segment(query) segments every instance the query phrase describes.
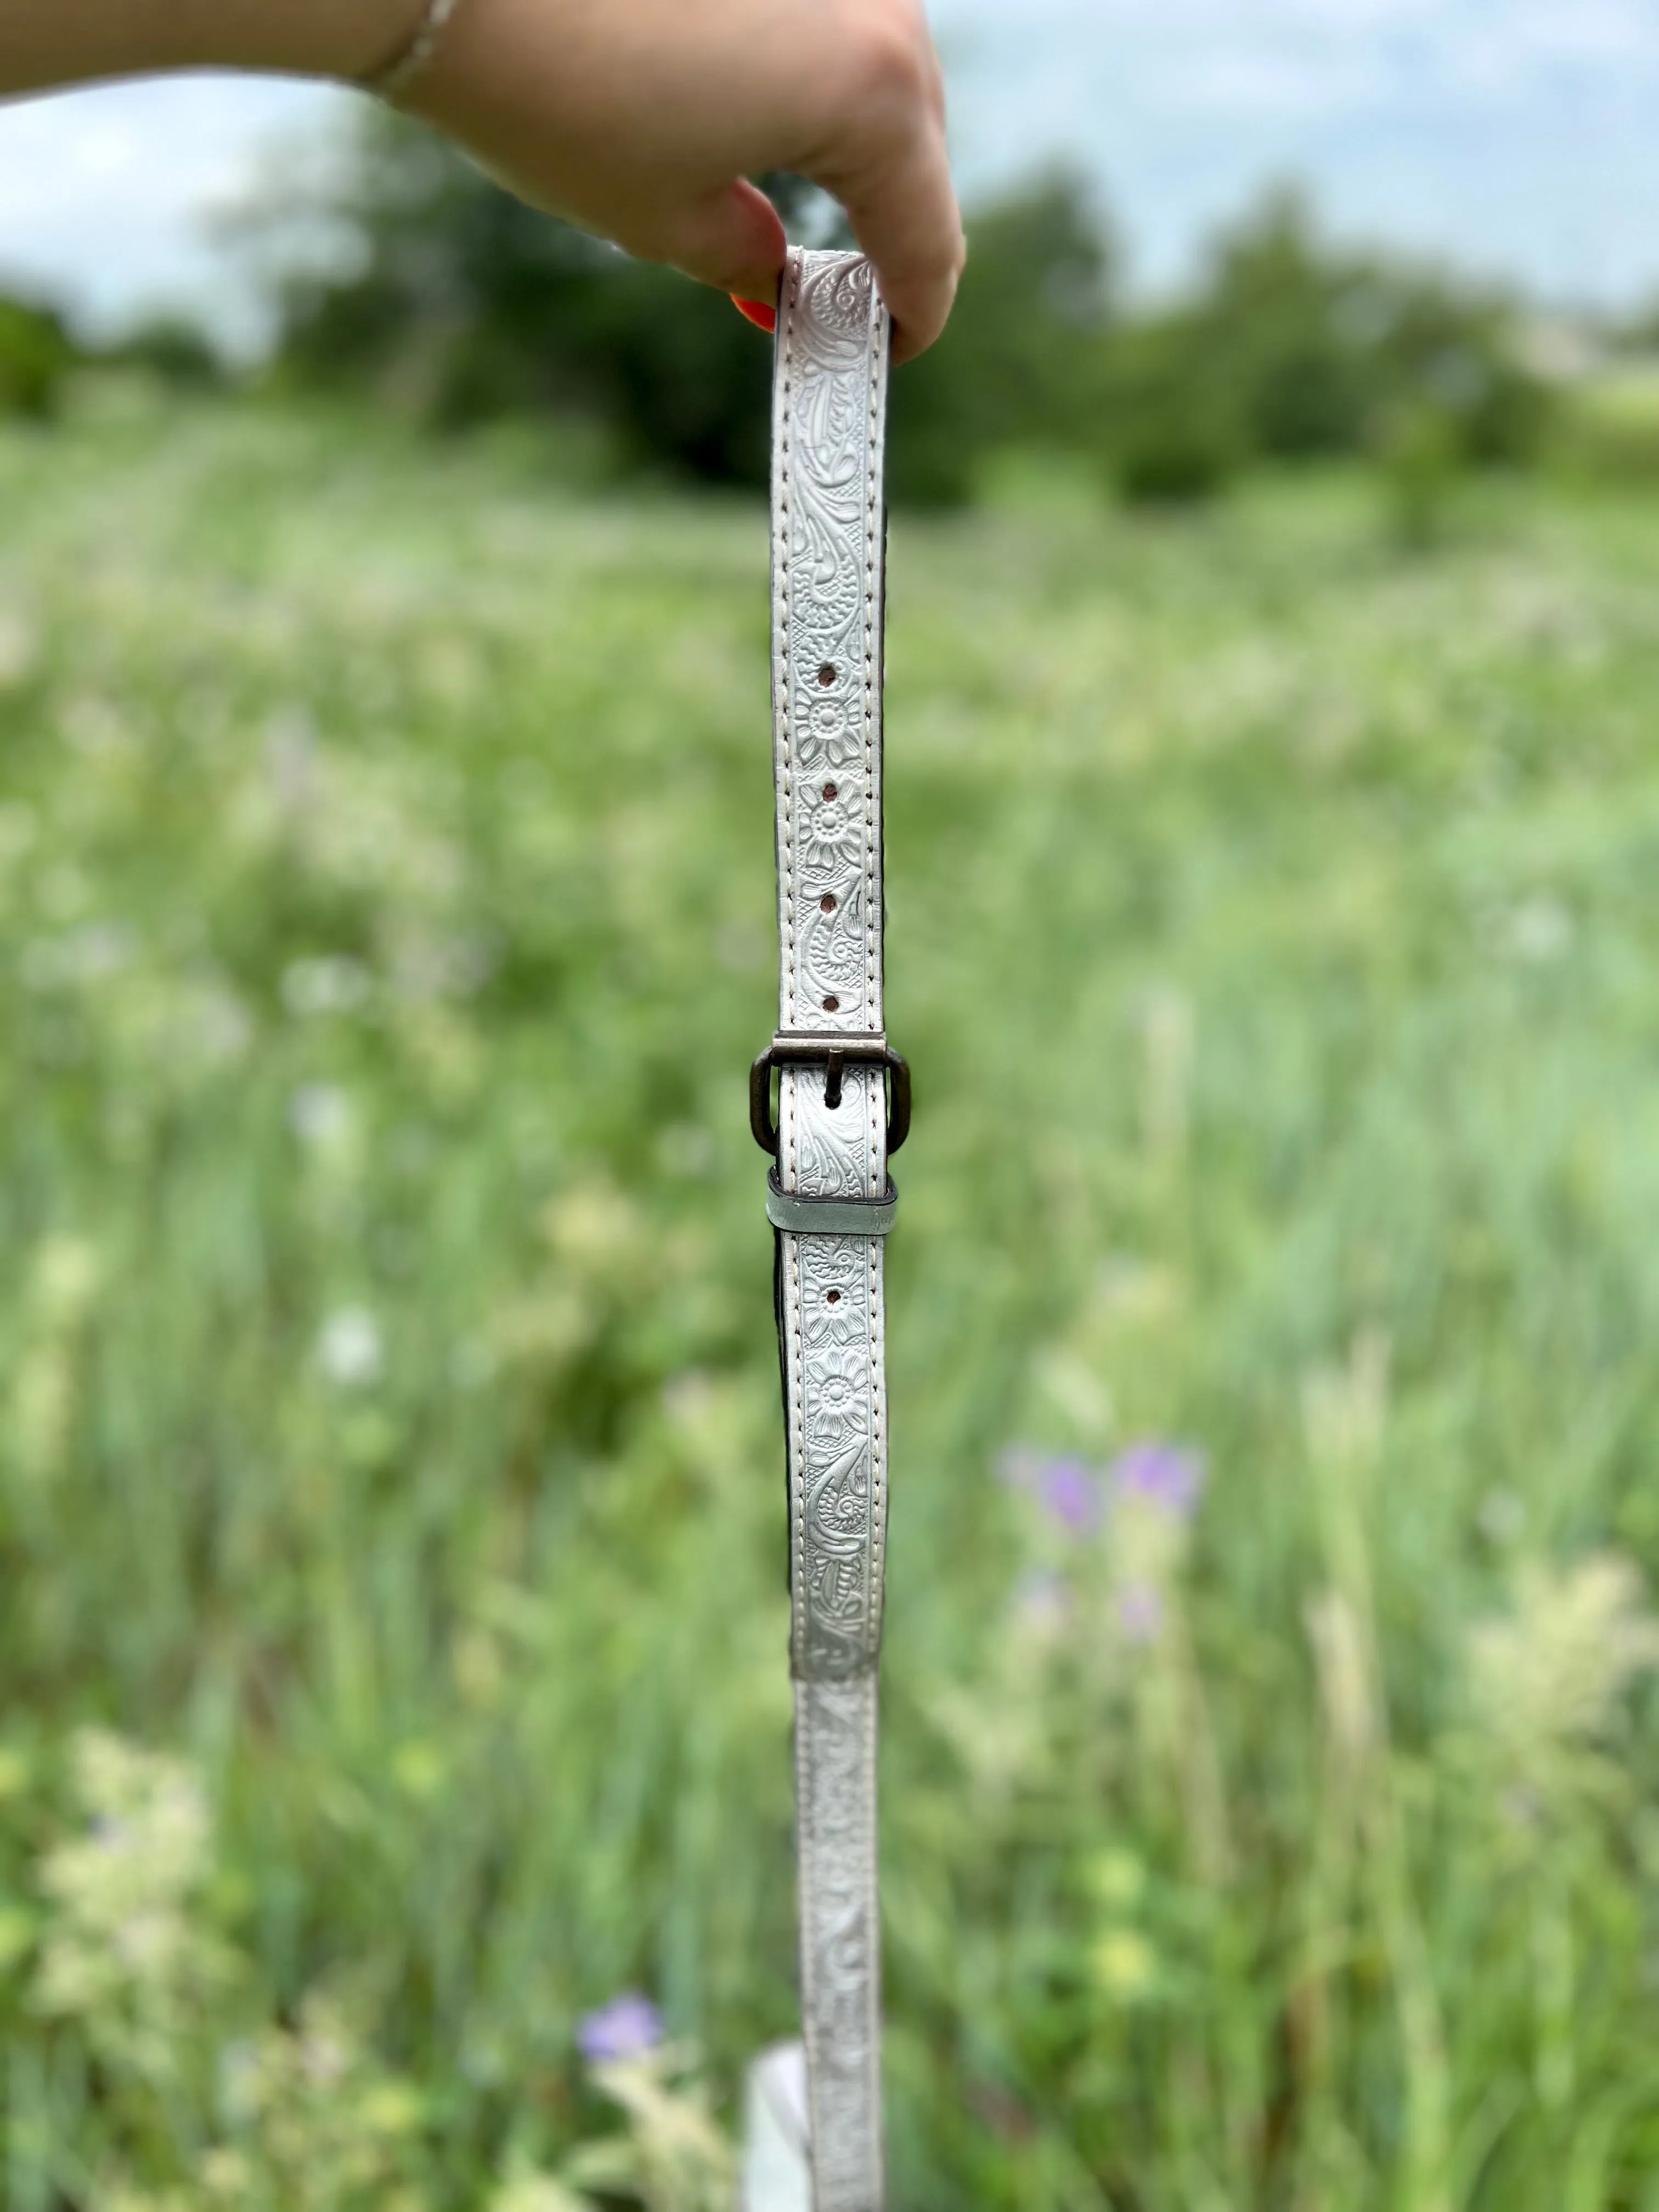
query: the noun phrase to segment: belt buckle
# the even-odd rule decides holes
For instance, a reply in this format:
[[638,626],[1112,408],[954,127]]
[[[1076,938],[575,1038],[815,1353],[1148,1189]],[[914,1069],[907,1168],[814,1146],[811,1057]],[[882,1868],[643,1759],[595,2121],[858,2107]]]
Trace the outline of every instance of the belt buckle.
[[911,1081],[908,1063],[880,1036],[850,1033],[779,1032],[752,1063],[750,1074],[750,1120],[751,1131],[759,1147],[775,1158],[780,1137],[771,1103],[772,1069],[787,1065],[823,1065],[826,1070],[824,1103],[832,1111],[841,1104],[843,1068],[847,1063],[878,1065],[889,1074],[886,1149],[889,1157],[902,1146],[908,1133],[911,1117]]

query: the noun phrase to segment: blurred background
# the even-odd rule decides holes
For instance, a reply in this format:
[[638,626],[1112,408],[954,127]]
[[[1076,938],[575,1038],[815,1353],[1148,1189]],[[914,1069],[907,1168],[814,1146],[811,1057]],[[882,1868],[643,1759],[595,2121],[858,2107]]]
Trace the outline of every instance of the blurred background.
[[[917,1080],[890,1280],[894,1465],[883,1805],[894,2203],[910,2212],[1648,2212],[1659,2204],[1659,1413],[1656,1413],[1659,862],[1659,27],[1632,0],[939,0],[973,255],[950,337],[894,386],[888,775],[891,1030]],[[767,1240],[744,1078],[775,1008],[764,506],[769,348],[722,301],[523,212],[429,139],[341,92],[210,78],[101,88],[0,111],[0,2202],[8,2212],[726,2207],[742,2069],[794,2021],[783,1488]],[[798,234],[832,238],[835,210],[774,178]]]

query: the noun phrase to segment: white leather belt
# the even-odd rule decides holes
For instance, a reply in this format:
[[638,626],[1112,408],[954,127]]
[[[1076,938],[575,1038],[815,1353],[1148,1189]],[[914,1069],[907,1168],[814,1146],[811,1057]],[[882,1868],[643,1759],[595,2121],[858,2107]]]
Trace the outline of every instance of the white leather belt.
[[877,1662],[881,1633],[887,1474],[882,1261],[896,1200],[887,1164],[908,1126],[908,1071],[886,1044],[883,1025],[882,690],[884,532],[882,478],[890,325],[866,262],[858,254],[792,250],[781,288],[776,345],[772,490],[772,671],[781,965],[779,1030],[751,1072],[751,1124],[775,1159],[767,1206],[776,1231],[777,1308],[787,1431],[802,1998],[814,2212],[878,2212],[884,2202],[876,1821]]

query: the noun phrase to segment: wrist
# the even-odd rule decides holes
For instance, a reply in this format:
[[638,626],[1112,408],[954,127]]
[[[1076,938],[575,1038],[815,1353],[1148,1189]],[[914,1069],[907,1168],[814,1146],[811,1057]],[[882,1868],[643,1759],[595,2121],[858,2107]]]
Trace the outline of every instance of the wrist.
[[423,0],[202,0],[180,7],[176,0],[162,0],[155,13],[189,19],[179,34],[193,41],[194,55],[164,65],[204,65],[356,81],[369,77],[392,60],[416,33],[423,13]]
[[52,9],[0,12],[0,96],[99,79],[189,69],[216,68],[356,80],[371,75],[392,58],[418,29],[423,0],[59,0]]

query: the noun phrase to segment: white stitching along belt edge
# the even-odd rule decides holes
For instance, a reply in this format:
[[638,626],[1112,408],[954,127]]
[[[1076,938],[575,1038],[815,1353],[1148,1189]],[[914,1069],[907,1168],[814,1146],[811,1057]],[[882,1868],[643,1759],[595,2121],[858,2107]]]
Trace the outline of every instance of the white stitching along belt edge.
[[[883,466],[890,326],[867,262],[859,254],[791,249],[781,288],[775,356],[772,491],[772,675],[781,963],[779,1032],[751,1070],[751,1120],[758,1141],[776,1156],[766,1202],[776,1234],[776,1293],[787,1448],[802,2006],[814,2212],[879,2212],[884,2202],[876,1813],[877,1665],[881,1632],[886,1509],[883,1250],[896,1204],[886,1164],[908,1127],[908,1070],[886,1043],[883,1027],[882,686],[884,544]],[[773,1068],[779,1073],[776,1122],[769,1099]]]

